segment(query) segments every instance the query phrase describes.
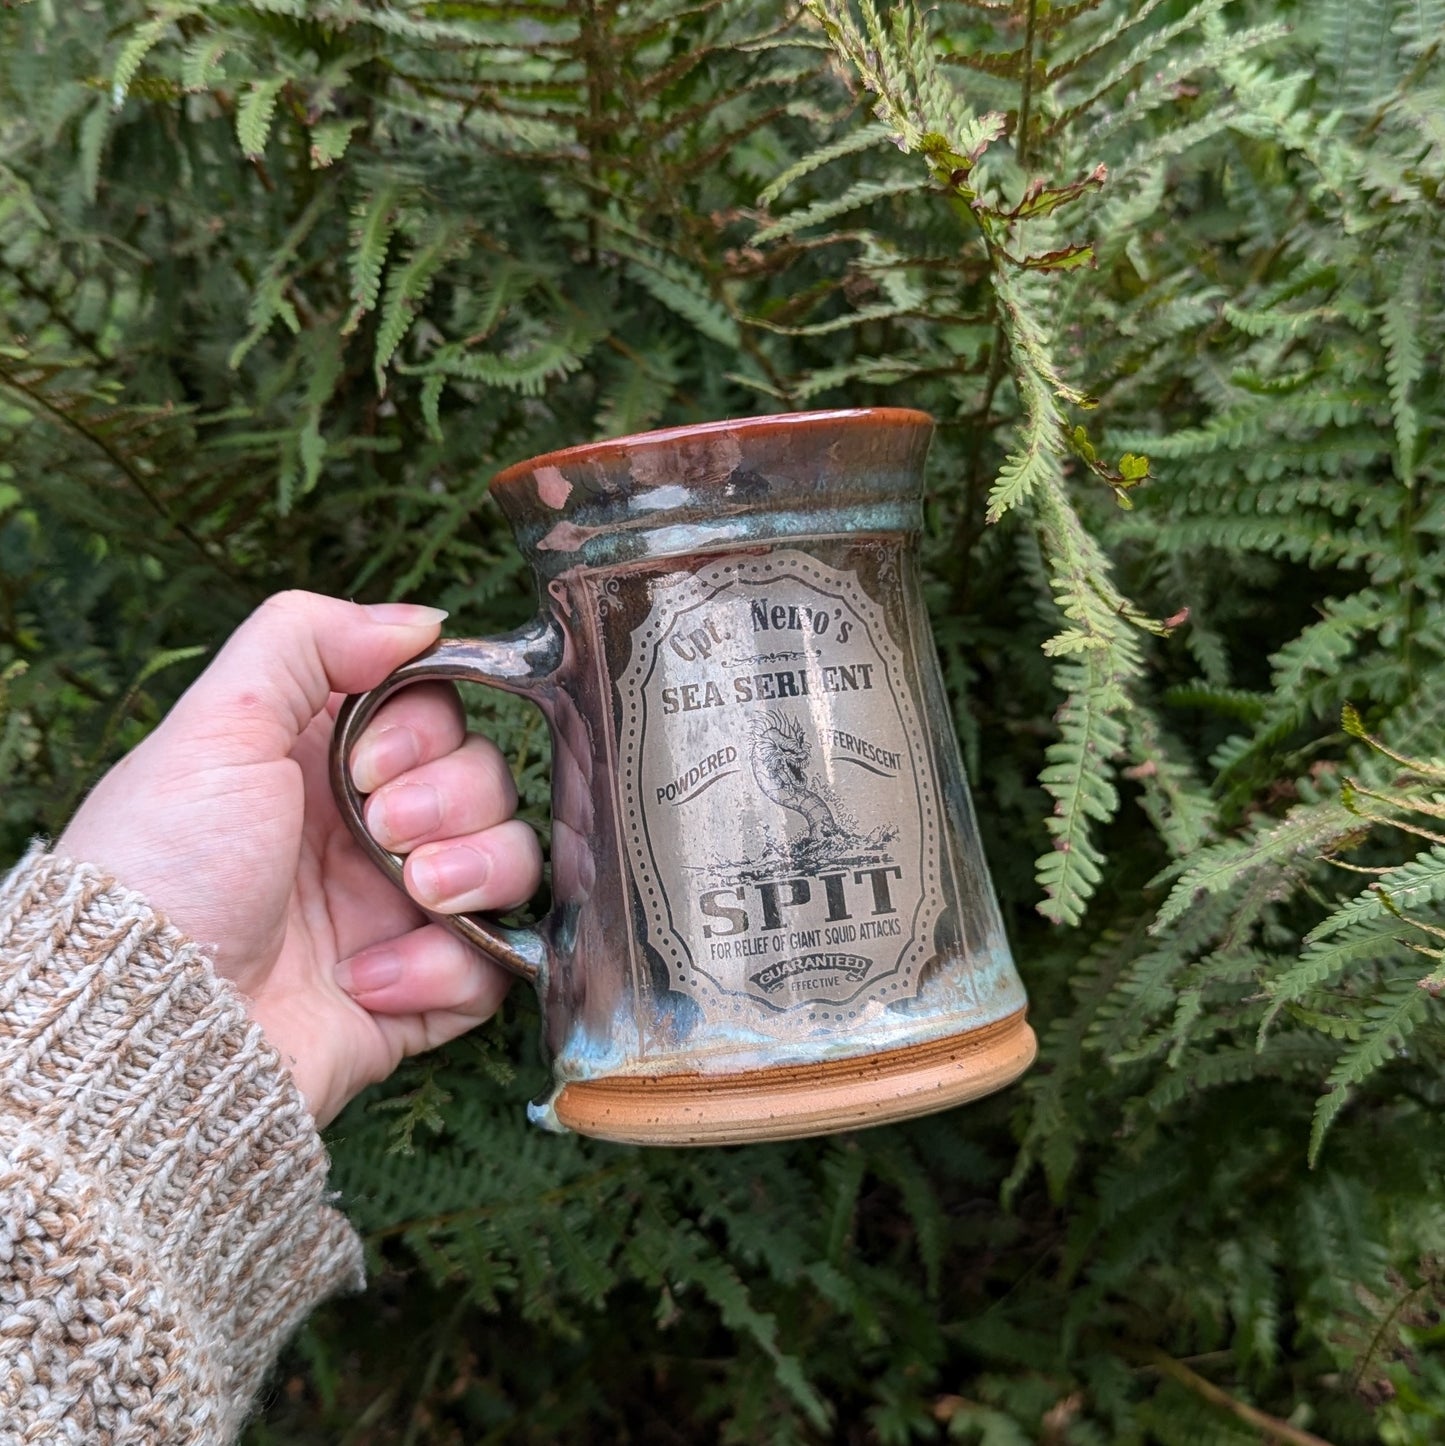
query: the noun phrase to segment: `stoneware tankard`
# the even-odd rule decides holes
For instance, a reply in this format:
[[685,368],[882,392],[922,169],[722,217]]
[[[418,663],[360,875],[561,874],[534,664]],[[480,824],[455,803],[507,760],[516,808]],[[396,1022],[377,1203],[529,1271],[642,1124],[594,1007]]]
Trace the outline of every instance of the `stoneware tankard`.
[[505,638],[444,640],[367,694],[347,699],[336,721],[331,772],[343,813],[359,841],[399,885],[403,862],[373,841],[347,767],[353,742],[385,697],[422,679],[482,682],[528,698],[543,711],[553,740],[551,911],[536,929],[508,929],[481,915],[433,916],[537,989],[553,1086],[530,1110],[540,1125],[647,1144],[725,1143],[806,1136],[934,1112],[1000,1088],[1028,1068],[1036,1046],[988,877],[920,590],[916,554],[929,417],[900,408],[785,415],[681,427],[568,448],[508,468],[491,486],[539,583],[540,616]]

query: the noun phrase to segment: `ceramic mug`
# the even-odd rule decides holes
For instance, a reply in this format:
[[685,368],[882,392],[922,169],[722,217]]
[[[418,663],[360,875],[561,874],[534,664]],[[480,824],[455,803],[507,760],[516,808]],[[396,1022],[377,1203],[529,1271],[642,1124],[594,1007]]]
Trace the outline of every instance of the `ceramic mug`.
[[552,910],[536,929],[507,929],[480,915],[433,916],[537,989],[554,1084],[529,1112],[543,1126],[653,1145],[789,1138],[874,1124],[942,1109],[1001,1087],[1027,1069],[1036,1047],[984,861],[920,590],[915,549],[931,420],[919,411],[876,409],[795,414],[682,427],[567,448],[508,468],[491,486],[539,583],[540,616],[514,635],[485,640],[444,640],[338,713],[331,772],[342,812],[356,837],[398,886],[403,862],[370,838],[347,764],[354,741],[385,698],[414,681],[446,679],[485,683],[531,699],[544,713],[553,743]]

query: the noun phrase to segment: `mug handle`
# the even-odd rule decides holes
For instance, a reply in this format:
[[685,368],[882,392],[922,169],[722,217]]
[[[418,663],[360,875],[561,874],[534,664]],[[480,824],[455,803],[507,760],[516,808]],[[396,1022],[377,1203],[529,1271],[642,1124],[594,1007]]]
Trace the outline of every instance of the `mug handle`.
[[[404,894],[403,858],[380,845],[365,826],[362,799],[350,775],[350,756],[355,743],[382,703],[402,688],[419,682],[440,680],[480,682],[534,700],[546,711],[552,677],[562,660],[564,639],[559,623],[543,616],[511,634],[489,639],[445,639],[393,671],[380,685],[364,693],[347,697],[336,714],[330,750],[330,779],[341,816],[361,847]],[[539,988],[543,988],[548,951],[541,933],[531,928],[510,929],[479,913],[447,915],[426,910],[412,900],[414,906],[501,966]]]

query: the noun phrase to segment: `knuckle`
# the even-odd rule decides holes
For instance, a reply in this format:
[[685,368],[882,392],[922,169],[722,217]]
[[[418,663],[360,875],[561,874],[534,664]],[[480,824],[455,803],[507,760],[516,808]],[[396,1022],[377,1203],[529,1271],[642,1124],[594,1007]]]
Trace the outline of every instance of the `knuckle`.
[[511,818],[499,826],[504,830],[505,848],[527,867],[540,867],[542,855],[540,842],[534,829],[522,819]]
[[463,751],[467,756],[467,765],[479,788],[488,801],[498,803],[510,813],[515,809],[517,799],[515,783],[507,760],[492,741],[478,734],[470,734],[466,740]]
[[515,810],[518,800],[517,788],[507,759],[494,747],[488,757],[488,763],[492,773],[494,787],[499,801],[509,813]]
[[293,588],[280,591],[271,595],[261,603],[257,611],[258,616],[290,618],[308,609],[314,600],[314,595],[300,589]]

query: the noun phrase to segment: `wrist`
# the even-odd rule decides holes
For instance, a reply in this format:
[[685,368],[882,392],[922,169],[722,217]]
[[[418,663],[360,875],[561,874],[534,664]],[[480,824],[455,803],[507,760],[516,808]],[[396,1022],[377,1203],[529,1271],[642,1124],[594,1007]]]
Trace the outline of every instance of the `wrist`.
[[279,1342],[324,1294],[360,1282],[360,1243],[326,1202],[326,1155],[299,1093],[230,985],[216,977],[203,951],[132,894],[93,869],[32,850],[0,889],[0,1120],[36,1160],[39,1149],[61,1198],[101,1197],[81,1223],[102,1220],[146,1252],[142,1269],[218,1352],[231,1403],[217,1409],[243,1412]]

